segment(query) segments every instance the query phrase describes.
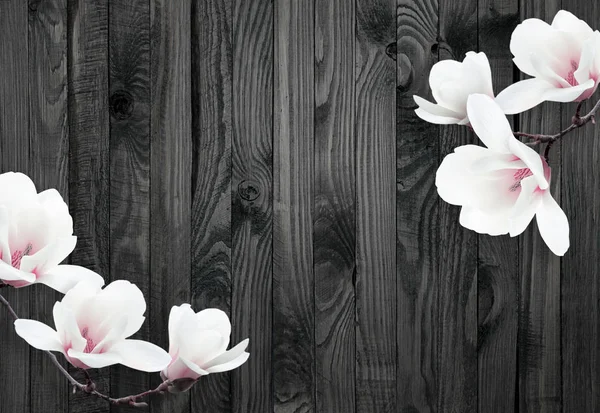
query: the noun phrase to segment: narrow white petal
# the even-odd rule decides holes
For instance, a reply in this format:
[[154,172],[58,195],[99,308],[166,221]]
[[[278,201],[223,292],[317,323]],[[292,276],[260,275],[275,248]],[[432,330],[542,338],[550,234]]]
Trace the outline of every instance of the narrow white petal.
[[27,272],[22,271],[15,268],[8,264],[3,261],[0,261],[0,280],[6,281],[10,284],[12,284],[10,281],[18,282],[14,285],[25,286],[20,284],[28,285],[35,282],[36,278],[34,274]]
[[38,321],[25,319],[17,319],[14,324],[16,333],[30,345],[40,350],[56,351],[63,352],[63,346],[58,336],[58,333],[50,327]]
[[204,363],[200,364],[205,370],[211,372],[211,369],[215,368],[216,366],[228,363],[234,360],[244,353],[249,343],[249,339],[245,339],[229,350],[227,352],[223,353],[209,361]]
[[471,51],[467,52],[463,64],[468,67],[469,73],[473,75],[473,79],[464,79],[467,81],[472,80],[477,85],[472,88],[474,93],[481,93],[492,97],[494,96],[491,69],[488,58],[484,52],[478,53]]
[[185,314],[188,314],[188,317],[196,316],[188,303],[178,306],[173,306],[170,312],[168,324],[169,340],[169,354],[173,355],[177,353],[179,349],[180,345],[178,340],[179,338],[179,332],[182,327],[181,324]]
[[509,233],[511,237],[517,236],[524,231],[532,220],[536,212],[541,201],[541,192],[537,191],[538,183],[534,176],[530,176],[521,180],[521,192],[511,212],[510,221],[510,229]]
[[75,315],[71,309],[67,307],[61,302],[56,302],[53,308],[53,316],[59,340],[63,343],[70,343],[71,347],[74,351],[83,351],[85,348],[87,343],[86,339],[82,336],[77,323]]
[[521,113],[538,105],[544,101],[546,91],[555,87],[545,80],[533,78],[514,83],[499,93],[496,98],[496,102],[505,114],[514,114]]
[[93,283],[101,286],[104,285],[104,279],[98,274],[84,267],[72,265],[59,265],[39,276],[37,282],[44,284],[64,294],[72,288],[78,283],[84,281],[84,282]]
[[416,95],[412,97],[419,106],[419,108],[415,110],[415,113],[422,119],[428,122],[438,124],[455,124],[460,123],[461,119],[465,118],[466,114],[459,114],[451,110],[430,102]]
[[494,101],[491,97],[481,94],[475,94],[469,96],[467,103],[467,110],[469,119],[474,130],[478,137],[488,148],[500,153],[510,153],[508,146],[508,140],[513,138],[513,132],[507,119],[501,108]]
[[536,214],[536,219],[540,233],[543,239],[553,253],[558,256],[563,256],[570,246],[569,235],[569,225],[568,220],[564,212],[547,190],[542,197],[542,201]]
[[217,373],[229,371],[235,369],[243,364],[247,361],[249,357],[249,353],[245,352],[236,358],[226,363],[216,365],[206,370],[210,373]]
[[151,343],[140,340],[132,340],[128,339],[117,343],[112,346],[109,353],[118,355],[121,359],[120,363],[128,367],[138,370],[148,372],[156,372],[165,369],[171,361],[171,358],[167,352],[161,348]]
[[102,368],[121,363],[122,361],[118,355],[113,353],[108,353],[96,354],[86,353],[72,349],[69,349],[67,353],[68,357],[78,360],[86,366],[90,368]]

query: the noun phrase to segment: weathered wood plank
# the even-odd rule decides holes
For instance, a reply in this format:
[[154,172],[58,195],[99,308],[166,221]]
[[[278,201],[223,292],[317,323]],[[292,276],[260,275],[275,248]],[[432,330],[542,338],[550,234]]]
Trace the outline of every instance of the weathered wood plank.
[[437,365],[438,339],[437,335],[438,265],[438,211],[439,199],[434,185],[435,173],[438,163],[439,139],[439,128],[418,118],[414,112],[416,107],[413,97],[414,93],[424,97],[431,97],[428,79],[431,66],[437,61],[438,54],[435,48],[438,36],[438,0],[417,1],[411,0],[399,0],[397,14],[397,133],[396,212],[397,298],[398,381],[397,386],[398,412],[432,413],[437,412]]
[[356,383],[355,370],[355,301],[354,286],[356,237],[355,224],[356,219],[355,122],[354,100],[355,96],[354,61],[355,47],[355,3],[342,0],[315,0],[315,131],[314,238],[313,243],[315,287],[316,393],[316,412],[354,412]]
[[[30,156],[29,134],[28,43],[28,4],[19,0],[0,1],[0,66],[2,73],[0,80],[0,100],[3,104],[0,113],[0,172],[17,171],[30,175],[33,171]],[[4,378],[0,383],[0,393],[2,397],[0,412],[7,413],[18,411],[28,412],[31,406],[30,401],[31,392],[29,379],[30,375],[30,346],[14,333],[13,320],[4,309],[0,313],[0,355],[0,369]],[[21,317],[28,317],[30,313],[30,296],[33,290],[29,287],[21,290],[7,289],[1,292]]]
[[250,2],[243,0],[236,0],[234,4],[233,33],[233,83],[232,188],[232,313],[234,322],[233,342],[249,337],[251,358],[243,367],[232,373],[232,390],[233,412],[273,411],[272,374],[272,229],[273,171],[272,167],[273,147],[273,6],[271,1],[265,0]]
[[[29,51],[30,141],[32,178],[40,191],[50,188],[56,188],[68,203],[69,151],[67,113],[67,15],[66,0],[54,0],[31,4],[29,8]],[[32,350],[30,379],[31,387],[31,408],[32,412],[43,411],[68,411],[68,394],[69,388],[65,379],[44,353]],[[30,317],[53,326],[52,308],[55,302],[61,299],[62,295],[44,286],[33,289],[35,299],[30,302]]]
[[[562,412],[560,309],[560,258],[553,255],[541,238],[536,224],[532,223],[521,238],[520,257],[521,255],[518,349],[518,404],[520,411],[530,413],[558,413]],[[520,130],[535,133],[555,133],[561,129],[561,104],[547,102],[542,105],[520,115]],[[529,0],[520,2],[520,19],[537,18],[550,22],[560,7],[560,0],[547,1]],[[552,169],[551,191],[554,198],[561,204],[561,163],[560,142],[553,146],[550,158],[550,165]]]
[[[439,412],[450,412],[473,413],[477,412],[477,258],[478,238],[477,233],[464,228],[459,224],[460,207],[450,205],[439,199],[439,236],[438,311],[438,398]],[[467,52],[477,50],[477,0],[439,0],[439,22],[440,28],[439,41],[435,46],[441,60],[450,58],[459,61],[463,60]],[[459,145],[477,144],[477,137],[465,127],[454,125],[440,127],[439,162]]]
[[396,5],[394,0],[360,1],[356,2],[356,46],[355,50],[356,80],[356,147],[357,158],[356,295],[356,412],[396,411],[396,259],[395,250],[396,238],[394,230],[396,219],[395,203],[396,157],[395,127],[396,119],[396,97],[395,90],[396,72],[395,61],[387,52],[396,44]]
[[[149,298],[150,284],[150,112],[150,77],[149,0],[120,0],[110,2],[109,29],[109,65],[110,153],[110,280],[125,279],[137,285],[145,296]],[[111,368],[111,393],[116,396],[134,394],[149,388],[148,374],[120,366]],[[149,322],[133,337],[145,340],[149,339]],[[111,407],[112,411],[133,411],[133,408]]]
[[[193,167],[192,187],[193,191],[191,244],[192,252],[192,304],[196,311],[209,307],[218,307],[230,315],[231,311],[231,168],[232,106],[232,0],[193,0],[192,5],[192,108]],[[230,384],[231,378],[230,373],[221,373],[202,378],[201,384],[192,388],[192,411],[231,412]]]
[[[478,384],[479,410],[492,413],[514,410],[515,391],[517,335],[518,327],[518,293],[519,289],[518,262],[518,240],[507,236],[495,237],[479,235],[478,298]],[[478,17],[479,21],[479,49],[487,54],[492,70],[494,89],[497,93],[513,82],[513,66],[509,46],[511,34],[519,20],[517,0],[480,0]]]
[[[562,188],[561,205],[569,220],[570,228],[570,248],[562,259],[561,312],[562,371],[562,394],[563,398],[562,413],[600,411],[600,282],[599,277],[600,241],[600,132],[598,125],[588,125],[563,138],[562,145]],[[584,20],[594,29],[600,28],[600,6],[596,3],[590,3],[582,0],[562,1],[562,7]],[[563,109],[563,124],[568,126],[575,111],[576,104],[564,104]],[[599,98],[597,92],[583,107],[582,112],[587,113]]]
[[273,180],[274,209],[273,214],[273,360],[273,384],[274,412],[315,412],[315,354],[313,240],[314,116],[314,0],[275,0],[274,5],[274,91],[273,170],[277,172]]
[[[108,98],[108,6],[107,1],[85,0],[67,0],[68,18],[68,94],[69,148],[69,205],[74,224],[74,232],[78,237],[77,247],[71,257],[71,263],[92,269],[108,279],[110,267],[109,236],[109,197],[110,193],[109,170],[109,121]],[[69,409],[70,413],[97,412],[109,412],[109,406],[80,392],[69,396]],[[110,390],[108,369],[94,370],[92,375],[99,389],[106,391]]]
[[[191,262],[191,204],[192,150],[191,127],[192,122],[191,101],[191,0],[172,1],[168,0],[150,0],[150,60],[151,110],[150,205],[151,210],[150,227],[150,306],[149,321],[152,327],[153,342],[168,349],[168,318],[172,306],[190,302]],[[158,398],[150,405],[153,412],[190,412],[189,392],[172,397]],[[152,386],[157,385],[161,378],[152,374],[151,381]]]

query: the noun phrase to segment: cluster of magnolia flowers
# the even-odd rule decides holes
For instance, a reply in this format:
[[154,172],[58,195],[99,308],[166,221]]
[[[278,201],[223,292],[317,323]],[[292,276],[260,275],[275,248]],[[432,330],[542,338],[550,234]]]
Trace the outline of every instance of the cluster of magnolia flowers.
[[146,303],[140,288],[125,280],[117,280],[104,287],[104,279],[98,274],[81,266],[60,264],[75,248],[76,238],[73,234],[73,222],[66,204],[54,188],[38,193],[32,181],[25,174],[9,172],[0,175],[0,279],[4,285],[20,288],[37,283],[44,284],[66,295],[53,306],[54,329],[38,321],[18,318],[14,323],[17,334],[37,349],[61,353],[74,366],[81,369],[101,368],[116,364],[147,372],[159,372],[171,392],[187,390],[199,377],[212,373],[228,371],[241,365],[250,357],[246,351],[248,339],[228,350],[231,331],[231,325],[227,315],[219,309],[208,309],[195,313],[189,304],[172,307],[169,318],[168,329],[170,343],[168,352],[149,342],[129,338],[140,329],[145,319]]
[[[436,105],[418,96],[413,96],[417,104],[416,114],[425,121],[438,124],[455,124],[470,126],[486,147],[467,145],[458,147],[442,161],[436,175],[436,187],[441,198],[451,204],[461,206],[460,225],[483,234],[517,236],[523,232],[535,216],[541,236],[553,253],[562,257],[569,248],[569,224],[566,216],[550,193],[551,170],[545,157],[515,137],[528,135],[512,131],[506,116],[528,110],[545,101],[564,102],[582,102],[591,97],[597,89],[600,72],[600,32],[592,30],[588,24],[566,11],[560,10],[550,24],[538,19],[527,19],[517,26],[512,34],[510,47],[516,66],[531,78],[513,84],[495,96],[493,90],[490,65],[484,53],[468,52],[463,62],[446,60],[436,63],[431,70],[429,82]],[[579,106],[574,122],[577,127],[593,118],[597,105],[584,121],[579,116]],[[535,137],[545,136],[550,146],[560,135],[529,135],[535,142]]]

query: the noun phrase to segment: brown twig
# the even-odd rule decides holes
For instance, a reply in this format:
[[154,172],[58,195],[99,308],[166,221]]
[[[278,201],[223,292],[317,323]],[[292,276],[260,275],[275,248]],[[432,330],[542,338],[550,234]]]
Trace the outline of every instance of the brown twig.
[[[132,407],[148,407],[147,403],[138,401],[143,398],[155,394],[161,394],[168,390],[171,383],[167,380],[163,381],[159,386],[153,389],[134,395],[127,396],[115,399],[97,391],[96,386],[88,372],[80,368],[85,376],[87,384],[83,384],[76,380],[60,363],[54,354],[49,351],[44,351],[56,367],[67,379],[73,387],[74,391],[78,390],[107,401],[114,405],[126,405]],[[20,319],[4,296],[0,295],[0,302],[6,307],[8,311],[15,320]],[[7,286],[3,282],[1,286]]]

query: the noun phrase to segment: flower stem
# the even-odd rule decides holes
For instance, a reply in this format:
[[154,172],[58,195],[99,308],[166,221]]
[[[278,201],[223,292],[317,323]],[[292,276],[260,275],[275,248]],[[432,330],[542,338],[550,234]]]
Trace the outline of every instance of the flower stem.
[[[148,407],[147,403],[138,401],[140,399],[155,394],[161,394],[167,391],[170,384],[170,380],[165,380],[157,387],[138,394],[117,398],[112,398],[96,390],[96,386],[87,370],[81,369],[86,378],[87,384],[83,384],[76,380],[60,363],[54,354],[49,351],[44,351],[55,366],[67,379],[73,387],[74,391],[78,390],[88,394],[105,400],[114,405],[126,405],[132,407]],[[10,304],[4,296],[0,295],[0,301],[6,308],[14,320],[19,320],[18,316]],[[1,282],[0,286],[7,286]]]

